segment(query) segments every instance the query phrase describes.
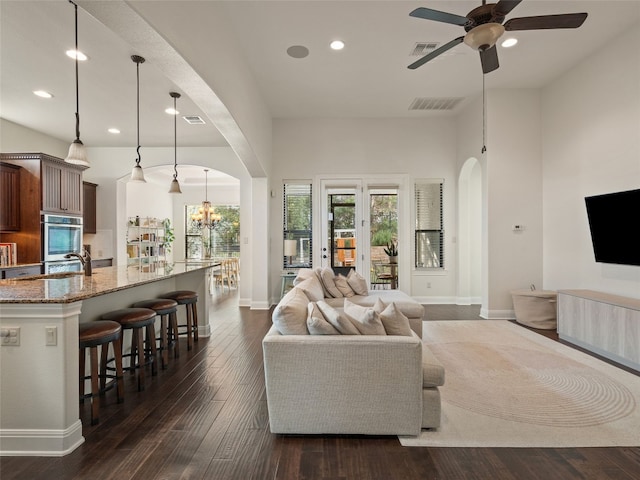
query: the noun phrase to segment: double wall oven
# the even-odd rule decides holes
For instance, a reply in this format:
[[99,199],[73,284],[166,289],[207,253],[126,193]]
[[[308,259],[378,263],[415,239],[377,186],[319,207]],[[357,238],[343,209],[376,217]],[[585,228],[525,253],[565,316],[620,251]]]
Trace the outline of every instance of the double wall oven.
[[52,273],[74,271],[82,271],[82,264],[77,258],[73,257],[70,259],[64,257],[71,252],[82,253],[82,238],[83,230],[82,217],[55,215],[44,214],[41,218],[42,228],[42,256],[44,263],[44,273]]

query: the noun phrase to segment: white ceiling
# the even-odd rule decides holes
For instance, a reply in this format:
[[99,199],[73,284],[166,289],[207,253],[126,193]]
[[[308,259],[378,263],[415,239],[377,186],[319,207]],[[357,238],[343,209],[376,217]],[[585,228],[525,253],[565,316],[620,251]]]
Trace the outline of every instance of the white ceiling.
[[[443,112],[408,111],[409,104],[417,97],[473,97],[481,92],[482,76],[478,54],[462,43],[441,57],[413,71],[405,68],[419,57],[409,56],[416,42],[447,42],[465,33],[461,27],[409,17],[409,12],[421,6],[463,15],[480,5],[481,1],[329,1],[262,1],[223,1],[217,11],[227,16],[237,46],[274,118],[337,117],[417,117],[448,114]],[[69,142],[75,137],[75,94],[73,61],[63,53],[74,44],[73,6],[65,0],[35,1],[0,0],[1,117]],[[572,1],[524,0],[507,18],[559,13],[586,12],[590,15],[580,29],[513,32],[520,42],[512,49],[499,48],[500,68],[485,77],[487,88],[539,88],[549,82],[640,20],[640,0]],[[79,46],[91,59],[80,64],[80,101],[81,138],[87,146],[136,146],[136,71],[130,55],[146,53],[133,51],[125,42],[80,8],[79,13]],[[163,112],[172,102],[169,91],[181,91],[148,61],[140,66],[141,103],[140,140],[143,146],[173,146],[173,118]],[[178,119],[178,146],[220,146],[228,144],[198,107],[185,95],[177,102],[181,115],[201,115],[208,124],[192,127]],[[201,27],[198,36],[204,44],[211,39],[204,20],[194,21],[203,12],[203,5],[214,1],[165,0],[161,2],[163,15],[171,13],[175,32]],[[311,51],[308,57],[301,59],[290,58],[285,52],[291,45],[304,45]],[[129,1],[153,25],[151,2]],[[31,94],[34,89],[46,89],[56,96],[45,101]],[[344,51],[332,52],[327,45],[336,38],[346,42]],[[112,125],[123,131],[118,136],[105,132]],[[180,51],[184,59],[194,58],[189,51]]]

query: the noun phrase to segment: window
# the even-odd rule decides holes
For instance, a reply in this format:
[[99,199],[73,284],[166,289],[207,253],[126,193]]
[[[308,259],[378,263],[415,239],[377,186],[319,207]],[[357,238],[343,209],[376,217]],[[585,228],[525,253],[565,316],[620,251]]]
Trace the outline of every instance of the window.
[[284,183],[283,219],[283,236],[284,240],[283,257],[283,268],[308,268],[312,267],[311,253],[312,249],[312,200],[310,183]]
[[191,221],[191,215],[197,213],[201,205],[186,205],[185,210],[185,258],[190,259],[215,258],[239,256],[240,248],[240,208],[236,205],[215,205],[215,212],[221,215],[221,222],[213,229],[205,228],[201,230],[194,226]]
[[415,268],[444,268],[444,241],[442,200],[443,196],[443,180],[439,179],[415,181],[415,206],[416,210],[415,225]]

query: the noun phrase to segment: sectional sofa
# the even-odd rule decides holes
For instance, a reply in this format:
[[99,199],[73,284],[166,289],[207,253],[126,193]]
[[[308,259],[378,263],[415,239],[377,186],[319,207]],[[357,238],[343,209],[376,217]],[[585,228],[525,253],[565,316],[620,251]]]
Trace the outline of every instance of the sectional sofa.
[[331,275],[330,271],[301,271],[293,289],[284,296],[274,310],[272,327],[263,340],[265,379],[271,433],[299,434],[419,435],[421,428],[436,428],[440,425],[441,405],[438,387],[444,384],[444,369],[421,339],[423,307],[401,291],[361,291],[363,279],[351,279],[359,294],[349,294],[343,284],[343,297],[324,296],[331,291],[335,294],[334,284],[324,285],[322,278]]

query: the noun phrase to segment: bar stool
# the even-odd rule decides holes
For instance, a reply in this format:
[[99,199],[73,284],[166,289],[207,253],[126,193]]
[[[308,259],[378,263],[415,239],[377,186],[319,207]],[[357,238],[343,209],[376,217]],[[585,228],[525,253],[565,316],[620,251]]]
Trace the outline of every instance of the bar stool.
[[178,329],[186,327],[186,330],[179,332],[179,335],[187,335],[187,344],[188,350],[191,350],[193,345],[193,341],[198,341],[198,329],[197,306],[198,297],[196,291],[181,290],[177,291],[173,291],[163,295],[161,297],[175,300],[180,305],[185,305],[186,309],[186,325],[178,325]]
[[[79,384],[80,402],[84,403],[84,398],[91,398],[91,425],[99,424],[99,397],[116,384],[118,404],[124,401],[124,389],[122,359],[122,345],[121,341],[122,327],[118,322],[102,320],[83,322],[79,326]],[[106,372],[109,343],[113,344],[115,363],[115,374],[111,375]],[[86,375],[86,348],[90,348],[90,375]],[[85,383],[86,379],[91,379],[91,394],[85,394]],[[97,349],[101,345],[101,353],[100,374],[98,370],[98,356]],[[107,378],[113,378],[113,380],[107,384]]]
[[[120,324],[123,331],[128,329],[132,330],[131,352],[121,356],[130,358],[129,366],[122,368],[133,374],[137,372],[138,387],[138,391],[144,391],[145,366],[150,364],[152,368],[152,375],[157,375],[157,369],[155,358],[157,352],[155,338],[155,323],[156,313],[154,310],[143,308],[125,308],[103,314],[100,319],[114,321]],[[146,329],[146,349],[145,351],[144,340],[143,330]]]
[[162,369],[166,368],[168,361],[168,349],[173,345],[175,358],[179,357],[177,316],[177,307],[178,303],[175,300],[166,298],[159,298],[140,301],[133,304],[133,308],[144,308],[153,310],[156,314],[160,316],[161,322],[161,327],[160,338],[155,340],[160,340],[160,345],[162,364]]

